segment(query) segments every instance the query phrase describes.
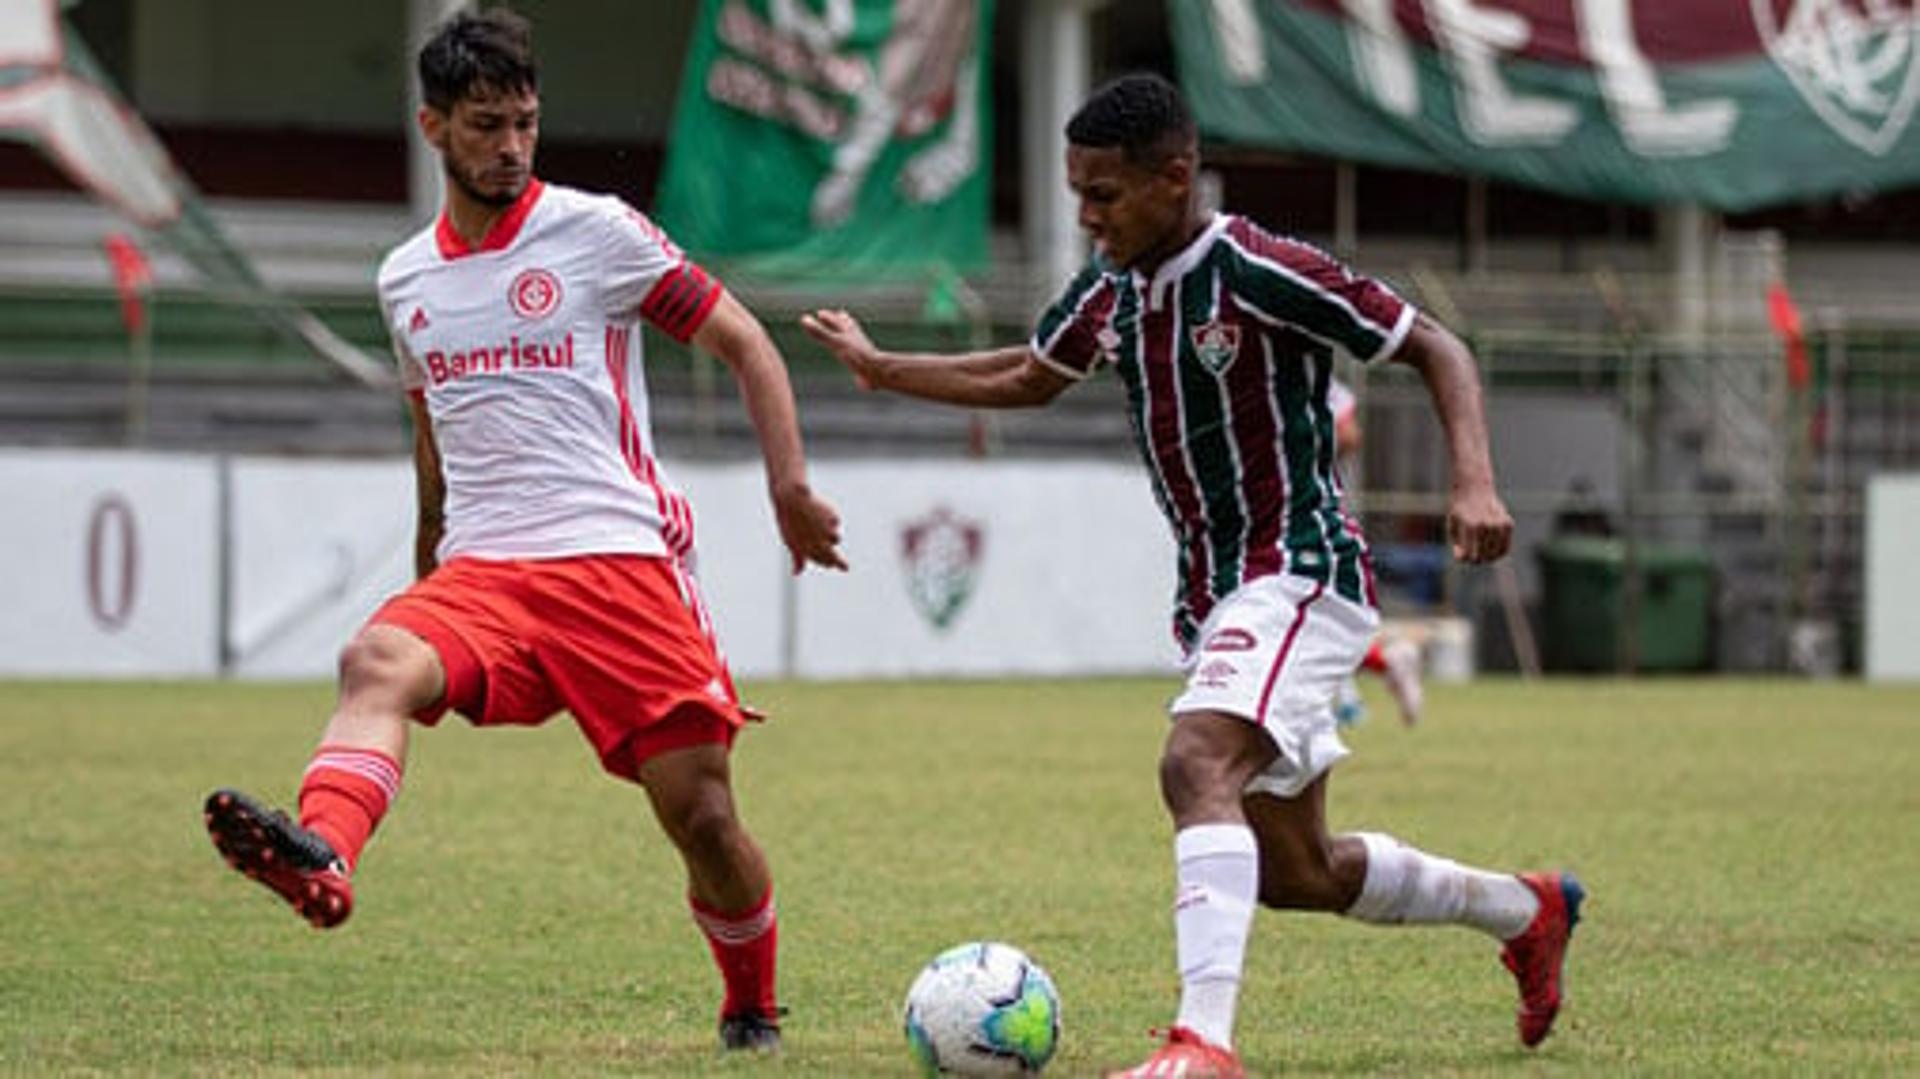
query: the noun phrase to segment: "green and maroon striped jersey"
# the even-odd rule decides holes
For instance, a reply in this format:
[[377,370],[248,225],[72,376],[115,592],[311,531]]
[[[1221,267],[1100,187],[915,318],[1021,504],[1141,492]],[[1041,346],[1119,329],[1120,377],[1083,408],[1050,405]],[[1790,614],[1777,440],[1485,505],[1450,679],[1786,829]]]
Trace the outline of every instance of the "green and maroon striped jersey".
[[1246,581],[1284,571],[1319,580],[1354,602],[1375,602],[1365,545],[1357,524],[1344,513],[1328,394],[1335,347],[1365,361],[1392,355],[1412,327],[1415,311],[1384,285],[1351,271],[1311,245],[1271,234],[1243,217],[1218,213],[1192,243],[1148,275],[1111,266],[1097,255],[1041,317],[1030,345],[1039,359],[1076,380],[1111,362],[1124,382],[1132,427],[1158,503],[1173,528],[1178,551],[1174,633],[1188,647],[1215,603]]

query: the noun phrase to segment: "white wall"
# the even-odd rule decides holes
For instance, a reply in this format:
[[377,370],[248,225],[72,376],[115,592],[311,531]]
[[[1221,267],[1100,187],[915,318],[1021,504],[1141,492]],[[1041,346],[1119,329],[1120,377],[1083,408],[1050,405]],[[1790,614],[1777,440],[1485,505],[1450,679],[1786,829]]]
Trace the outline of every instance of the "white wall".
[[[796,612],[797,671],[811,677],[1164,672],[1176,659],[1169,626],[1173,578],[1173,544],[1142,473],[1133,465],[1086,462],[1050,464],[846,462],[818,467],[814,485],[844,508],[850,574],[809,574],[799,581]],[[909,536],[924,528],[918,558],[909,553]],[[942,626],[932,617],[948,603],[956,603]]]
[[[1138,469],[1108,462],[1000,463],[994,462],[816,463],[811,480],[842,514],[850,572],[791,574],[772,521],[759,464],[688,466],[671,470],[695,502],[699,575],[733,669],[742,676],[830,678],[1165,672],[1177,656],[1167,628],[1174,562],[1171,542]],[[411,580],[413,513],[411,466],[404,460],[332,461],[21,451],[0,455],[0,504],[10,508],[0,534],[0,675],[209,675],[221,672],[224,625],[228,673],[249,678],[330,678],[339,648],[381,603]]]
[[1865,575],[1863,581],[1864,673],[1869,681],[1920,680],[1920,557],[1920,478],[1920,474],[1886,475],[1871,477],[1867,486]]
[[0,636],[0,675],[202,676],[217,673],[219,660],[218,517],[216,470],[210,457],[95,452],[0,451]]
[[414,491],[411,466],[401,461],[298,461],[239,457],[231,465],[231,616],[228,623],[233,673],[246,677],[319,677],[329,675],[340,647],[385,598],[404,588],[413,576]]

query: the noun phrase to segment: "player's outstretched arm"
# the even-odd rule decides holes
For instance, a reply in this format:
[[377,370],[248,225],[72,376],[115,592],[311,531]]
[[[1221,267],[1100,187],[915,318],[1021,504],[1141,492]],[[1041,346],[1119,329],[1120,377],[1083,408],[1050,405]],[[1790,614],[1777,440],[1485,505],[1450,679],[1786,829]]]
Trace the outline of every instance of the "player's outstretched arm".
[[1476,364],[1465,344],[1443,326],[1420,313],[1408,337],[1392,358],[1419,370],[1433,400],[1449,445],[1452,483],[1447,527],[1455,559],[1475,563],[1496,561],[1507,553],[1512,537],[1513,521],[1496,489]]
[[760,322],[729,293],[723,292],[713,310],[691,339],[693,344],[726,364],[732,372],[761,445],[778,529],[791,555],[793,572],[798,573],[809,563],[843,570],[848,567],[839,549],[840,538],[839,518],[832,506],[812,493],[808,485],[796,409],[784,361]]
[[957,354],[897,353],[877,349],[856,318],[842,309],[823,309],[801,316],[801,327],[846,367],[864,390],[882,390],[938,402],[980,408],[1032,407],[1046,404],[1072,384],[1072,380],[1035,359],[1027,346]]
[[415,545],[416,578],[425,578],[437,567],[437,549],[444,531],[445,486],[440,457],[429,411],[423,399],[417,394],[408,394],[407,401],[414,429],[413,456],[416,478],[417,514]]

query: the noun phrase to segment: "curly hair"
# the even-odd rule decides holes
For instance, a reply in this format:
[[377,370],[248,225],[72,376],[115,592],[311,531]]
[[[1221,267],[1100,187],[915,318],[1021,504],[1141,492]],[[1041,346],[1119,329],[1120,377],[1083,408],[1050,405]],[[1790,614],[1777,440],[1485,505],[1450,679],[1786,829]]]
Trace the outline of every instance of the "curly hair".
[[1196,125],[1177,87],[1160,75],[1142,72],[1123,75],[1108,82],[1092,92],[1066,125],[1066,135],[1071,144],[1093,148],[1120,148],[1130,162],[1146,162],[1190,150],[1196,145]]
[[533,53],[531,27],[525,18],[503,7],[494,7],[478,13],[469,10],[458,12],[441,25],[418,53],[417,67],[424,102],[435,109],[447,111],[479,87],[498,92],[538,91],[537,69]]

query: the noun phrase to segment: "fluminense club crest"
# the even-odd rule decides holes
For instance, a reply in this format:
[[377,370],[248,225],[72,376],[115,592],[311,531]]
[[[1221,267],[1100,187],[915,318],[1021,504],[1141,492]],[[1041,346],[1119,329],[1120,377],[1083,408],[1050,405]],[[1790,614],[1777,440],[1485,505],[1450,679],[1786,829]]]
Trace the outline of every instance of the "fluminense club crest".
[[908,593],[917,610],[937,629],[944,630],[953,622],[972,593],[984,549],[985,531],[984,523],[960,517],[945,506],[938,506],[924,517],[904,522],[901,529],[901,552]]
[[1920,92],[1920,12],[1914,0],[1785,0],[1750,0],[1755,25],[1769,57],[1786,75],[1816,114],[1835,132],[1870,155],[1882,156],[1897,142],[1910,123]]
[[1213,374],[1220,375],[1231,365],[1238,356],[1240,344],[1240,327],[1234,324],[1217,321],[1210,321],[1191,328],[1190,335],[1197,359]]

